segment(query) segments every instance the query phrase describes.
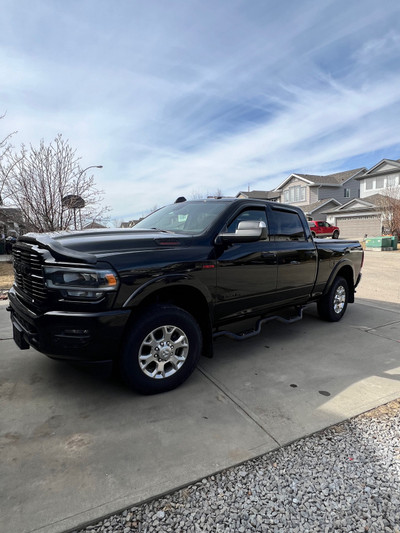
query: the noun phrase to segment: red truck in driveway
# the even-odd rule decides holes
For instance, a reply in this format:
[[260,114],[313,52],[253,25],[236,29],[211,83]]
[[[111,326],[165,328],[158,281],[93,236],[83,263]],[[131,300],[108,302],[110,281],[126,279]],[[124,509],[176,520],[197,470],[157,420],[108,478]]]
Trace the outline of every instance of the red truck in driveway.
[[311,231],[312,237],[327,237],[336,239],[339,238],[340,231],[339,228],[328,223],[325,221],[313,220],[308,222]]

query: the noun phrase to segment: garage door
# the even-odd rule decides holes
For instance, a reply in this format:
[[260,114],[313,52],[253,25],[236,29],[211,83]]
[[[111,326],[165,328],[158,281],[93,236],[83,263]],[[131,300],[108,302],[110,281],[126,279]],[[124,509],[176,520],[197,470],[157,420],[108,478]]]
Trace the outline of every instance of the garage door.
[[381,235],[381,219],[380,215],[365,215],[367,216],[353,217],[337,217],[336,224],[340,229],[340,237],[345,238],[352,238],[363,239],[366,234],[368,237],[379,236]]

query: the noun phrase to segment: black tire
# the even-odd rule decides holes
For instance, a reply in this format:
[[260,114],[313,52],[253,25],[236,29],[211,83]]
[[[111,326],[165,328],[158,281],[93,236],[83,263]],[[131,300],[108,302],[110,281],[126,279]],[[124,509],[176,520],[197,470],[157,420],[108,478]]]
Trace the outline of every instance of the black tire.
[[319,300],[317,306],[320,317],[326,321],[335,322],[339,321],[343,316],[347,308],[349,296],[349,291],[347,281],[342,277],[338,276],[334,281],[328,293]]
[[143,394],[154,394],[172,390],[184,382],[196,368],[202,350],[202,334],[199,326],[193,316],[184,310],[174,305],[161,304],[150,308],[141,316],[133,322],[132,329],[125,342],[121,355],[119,368],[121,377],[128,386]]
[[334,239],[338,239],[339,237],[339,233],[336,229],[333,233],[332,238]]
[[315,238],[316,236],[317,235],[313,232],[311,232],[312,237]]

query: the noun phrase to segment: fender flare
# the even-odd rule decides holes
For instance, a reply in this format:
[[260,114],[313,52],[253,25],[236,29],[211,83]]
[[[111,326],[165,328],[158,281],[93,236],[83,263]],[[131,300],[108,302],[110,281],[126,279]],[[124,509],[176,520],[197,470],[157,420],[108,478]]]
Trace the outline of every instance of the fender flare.
[[186,274],[168,274],[156,277],[144,283],[134,291],[124,303],[122,306],[124,308],[131,307],[134,300],[135,300],[135,307],[139,305],[145,299],[152,294],[166,287],[170,287],[174,285],[180,286],[185,285],[197,290],[209,305],[212,301],[212,297],[209,291],[205,286],[195,282],[195,280]]
[[339,261],[334,267],[325,285],[322,295],[326,295],[329,291],[333,283],[336,278],[340,273],[343,268],[350,268],[352,273],[351,280],[348,276],[344,276],[349,283],[349,302],[352,303],[354,302],[354,287],[355,283],[354,276],[354,267],[352,263],[349,259],[346,258]]
[[[149,280],[136,289],[124,303],[122,308],[131,308],[134,313],[146,299],[151,297],[164,289],[176,287],[182,288],[189,287],[194,290],[203,298],[208,311],[206,316],[201,316],[199,321],[203,334],[203,355],[209,357],[213,356],[212,328],[213,314],[212,297],[210,291],[203,285],[199,283],[195,283],[193,278],[186,274],[167,274]],[[191,309],[185,308],[189,313]],[[191,313],[196,316],[195,312]]]

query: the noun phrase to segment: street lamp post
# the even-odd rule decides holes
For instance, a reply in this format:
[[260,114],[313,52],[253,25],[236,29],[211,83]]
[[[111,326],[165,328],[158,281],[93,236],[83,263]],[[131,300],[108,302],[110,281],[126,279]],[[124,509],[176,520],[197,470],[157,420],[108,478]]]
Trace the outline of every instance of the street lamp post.
[[[83,198],[77,194],[66,195],[62,200],[62,203],[65,208],[69,209],[73,209],[74,213],[74,229],[77,230],[76,223],[76,209],[81,210],[85,206],[85,202]],[[103,165],[91,165],[82,170],[79,174],[77,178],[77,183],[82,175],[91,168],[103,168]],[[82,224],[81,211],[80,214],[80,229],[82,229]]]

